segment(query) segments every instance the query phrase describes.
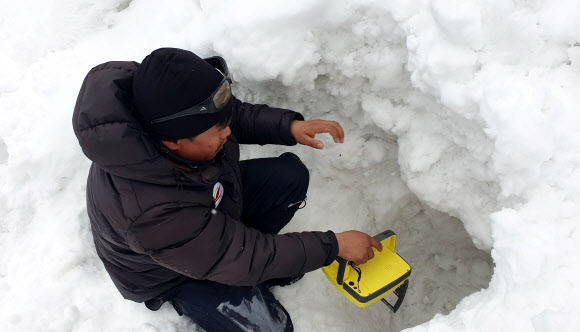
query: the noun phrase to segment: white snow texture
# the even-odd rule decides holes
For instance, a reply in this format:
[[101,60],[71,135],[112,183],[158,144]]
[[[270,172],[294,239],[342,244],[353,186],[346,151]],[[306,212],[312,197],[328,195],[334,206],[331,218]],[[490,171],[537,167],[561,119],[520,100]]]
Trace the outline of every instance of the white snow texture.
[[220,55],[226,59],[235,79],[234,93],[242,100],[293,109],[312,119],[337,120],[346,131],[345,144],[334,144],[328,135],[320,135],[326,149],[242,146],[242,158],[276,156],[286,150],[297,153],[312,172],[308,204],[284,231],[357,229],[373,235],[389,228],[398,234],[397,250],[414,268],[406,301],[396,315],[379,302],[362,310],[345,299],[318,270],[309,274],[299,283],[274,292],[291,314],[297,331],[485,331],[578,331],[580,327],[580,286],[577,281],[580,270],[580,148],[580,3],[576,0],[379,0],[209,1],[102,0],[2,1],[0,16],[0,331],[186,331],[197,329],[187,318],[178,316],[168,304],[156,313],[120,297],[95,253],[85,203],[85,185],[90,163],[79,148],[71,126],[72,110],[83,78],[92,66],[111,60],[140,60],[158,47],[181,47],[203,56]]

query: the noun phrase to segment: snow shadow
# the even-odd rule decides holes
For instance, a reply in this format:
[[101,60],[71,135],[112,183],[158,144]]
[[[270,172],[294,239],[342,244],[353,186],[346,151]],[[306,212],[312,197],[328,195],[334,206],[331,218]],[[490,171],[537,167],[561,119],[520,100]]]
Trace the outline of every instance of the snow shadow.
[[8,152],[7,147],[3,140],[1,138],[0,140],[0,164],[5,164],[8,160]]
[[116,9],[117,12],[120,12],[128,8],[132,2],[134,0],[121,0],[119,4]]

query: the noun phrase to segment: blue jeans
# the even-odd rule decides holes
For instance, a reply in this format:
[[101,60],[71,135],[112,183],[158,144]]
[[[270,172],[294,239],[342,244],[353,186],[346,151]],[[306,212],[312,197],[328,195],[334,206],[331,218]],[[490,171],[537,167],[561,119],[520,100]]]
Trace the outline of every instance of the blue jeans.
[[[289,314],[265,285],[249,286],[230,286],[207,280],[190,279],[145,304],[153,311],[166,301],[170,301],[179,314],[188,316],[200,327],[209,332],[218,331],[230,332],[241,331],[293,331],[293,327]],[[265,158],[242,161],[243,203],[242,221],[245,225],[270,234],[278,233],[292,218],[296,211],[305,200],[309,181],[309,173],[298,157],[291,153],[285,153],[277,158]]]

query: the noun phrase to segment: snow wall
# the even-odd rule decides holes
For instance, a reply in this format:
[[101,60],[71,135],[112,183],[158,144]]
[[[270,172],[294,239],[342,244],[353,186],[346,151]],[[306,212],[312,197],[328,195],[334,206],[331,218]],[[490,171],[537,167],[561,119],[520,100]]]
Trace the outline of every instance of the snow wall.
[[[154,314],[141,305],[120,299],[94,251],[84,201],[85,182],[89,164],[78,146],[71,127],[71,115],[80,84],[91,67],[110,60],[139,60],[156,48],[168,46],[186,48],[202,56],[224,55],[237,82],[233,91],[243,100],[296,109],[310,119],[320,118],[339,121],[346,131],[345,144],[335,146],[327,136],[323,152],[303,147],[292,148],[312,170],[308,205],[284,231],[357,229],[373,234],[389,228],[398,234],[397,250],[414,267],[406,302],[396,315],[379,303],[361,310],[342,298],[318,271],[307,275],[301,283],[274,291],[291,313],[297,331],[397,331],[408,327],[413,331],[577,331],[580,321],[578,274],[580,270],[580,232],[578,226],[580,183],[579,154],[580,111],[580,3],[571,0],[529,1],[420,0],[390,1],[179,1],[59,0],[16,3],[3,1],[0,17],[0,244],[0,331],[184,331],[196,328],[166,305]],[[285,147],[243,147],[244,158],[278,155]]]

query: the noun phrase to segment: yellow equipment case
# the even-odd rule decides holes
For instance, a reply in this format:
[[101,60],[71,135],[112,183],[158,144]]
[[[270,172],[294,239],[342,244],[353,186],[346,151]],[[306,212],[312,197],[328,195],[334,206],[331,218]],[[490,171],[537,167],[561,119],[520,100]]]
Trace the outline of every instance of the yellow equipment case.
[[[398,310],[402,303],[408,287],[408,279],[411,273],[411,267],[404,259],[395,252],[396,236],[394,232],[388,230],[373,237],[382,243],[383,248],[382,252],[378,252],[374,247],[375,257],[366,263],[355,267],[351,263],[339,257],[332,263],[322,269],[329,280],[345,297],[358,306],[364,308],[370,304],[380,300],[384,303],[394,312]],[[392,305],[383,298],[393,292],[397,297],[396,303]]]

